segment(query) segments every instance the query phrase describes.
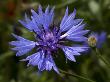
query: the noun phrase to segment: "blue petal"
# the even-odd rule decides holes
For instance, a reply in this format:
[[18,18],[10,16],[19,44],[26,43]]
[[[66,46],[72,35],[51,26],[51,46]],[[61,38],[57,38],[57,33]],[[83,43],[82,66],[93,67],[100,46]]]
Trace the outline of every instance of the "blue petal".
[[75,26],[82,22],[84,20],[82,19],[74,19],[73,23],[74,25]]
[[45,10],[45,14],[49,14],[49,4]]
[[87,50],[87,47],[71,47],[65,46],[62,48],[65,53],[66,58],[67,58],[72,61],[76,62],[74,55],[80,55],[80,52],[83,52]]
[[73,36],[75,37],[72,36],[68,36],[70,37],[65,37],[68,39],[72,41],[79,41],[77,42],[87,41],[87,38],[83,36],[79,37],[81,36],[75,36],[77,37]]
[[65,53],[66,58],[72,61],[76,62],[75,58],[73,54],[73,51],[71,51],[66,47],[64,48],[63,49],[63,50]]
[[79,21],[81,22],[76,25],[73,25],[71,29],[69,29],[66,33],[59,37],[62,38],[63,38],[73,33],[74,32],[81,30],[84,28],[84,24],[82,25],[80,24],[84,21]]
[[40,14],[40,15],[36,13],[32,8],[31,10],[32,16],[30,17],[34,19],[37,24],[38,27],[42,27],[43,21],[44,21],[43,18],[44,17],[43,14]]
[[33,29],[30,24],[31,20],[27,17],[27,14],[25,14],[25,20],[23,21],[24,20],[19,20],[19,21],[23,26],[31,31],[33,30]]
[[90,31],[88,30],[83,30],[78,32],[72,33],[68,36],[74,36],[72,37],[77,36],[81,36],[86,34]]
[[85,24],[81,25],[79,24],[75,26],[74,26],[65,33],[65,34],[69,35],[78,31],[80,32],[82,29],[82,27],[83,29]]
[[82,30],[84,31],[75,32],[77,33],[72,33],[66,37],[68,39],[73,41],[77,41],[81,42],[82,41],[86,41],[88,39],[82,35],[84,35],[88,33],[90,31],[88,30]]
[[45,11],[44,16],[44,20],[43,25],[45,30],[48,30],[50,25],[52,24],[54,15],[53,11],[55,11],[53,9],[55,8],[51,9],[50,13],[49,10],[49,6],[48,6]]
[[36,42],[28,40],[22,37],[18,36],[14,34],[12,35],[19,41],[13,41],[9,43],[14,46],[16,47],[11,49],[18,51],[16,55],[16,56],[20,56],[25,54],[35,47],[36,43]]
[[65,15],[62,20],[60,26],[60,30],[61,32],[66,31],[71,28],[74,24],[74,20],[76,13],[76,9],[74,9],[73,13],[68,16],[67,17],[68,13],[68,9],[67,7],[65,14]]
[[59,75],[59,72],[55,64],[51,55],[49,53],[48,55],[47,53],[46,58],[44,58],[43,62],[42,62],[40,67],[39,69],[40,71],[47,70],[49,71],[53,68]]
[[27,16],[26,14],[25,16],[25,21],[23,20],[19,20],[19,21],[23,26],[31,31],[40,31],[38,27],[38,25],[35,21],[33,17],[31,17],[32,19],[31,21]]
[[65,14],[61,22],[60,27],[61,30],[64,28],[62,27],[68,16],[68,8],[67,6],[65,13]]
[[75,26],[74,24],[71,29],[69,29],[66,33],[59,37],[61,38],[61,39],[65,37],[67,37],[65,38],[73,41],[83,41],[87,40],[87,38],[83,36],[89,32],[89,30],[83,30],[85,25],[86,24],[80,24],[84,21],[82,20],[83,21],[79,20],[81,21]]
[[41,66],[42,63],[44,59],[44,54],[42,54],[42,51],[40,51],[34,54],[32,54],[32,55],[27,57],[26,60],[29,60],[28,67],[30,65],[34,66],[38,65],[38,69],[40,65]]
[[38,13],[42,15],[43,14],[42,7],[40,4],[38,8]]
[[53,66],[54,71],[55,70],[58,74],[59,72],[55,64],[51,55],[48,55],[46,59],[46,70],[51,70]]
[[18,53],[17,51],[16,56],[21,56],[25,54],[31,50],[32,49],[25,49],[23,50],[18,50]]
[[51,70],[53,65],[52,60],[52,59],[51,55],[47,55],[46,60],[46,70]]
[[38,14],[32,9],[31,10],[32,16],[37,24],[37,26],[41,26],[41,22],[39,18],[40,18]]
[[42,7],[40,5],[38,11],[39,14],[38,14],[33,10],[31,9],[32,14],[31,19],[33,20],[30,20],[27,16],[26,14],[25,17],[25,21],[19,20],[20,23],[25,27],[31,31],[39,32],[43,24],[44,29],[47,30],[48,30],[49,27],[53,21],[54,11],[53,13],[54,9],[53,7],[49,13],[49,6],[46,8],[45,13],[42,11]]
[[73,51],[82,52],[83,52],[89,48],[85,46],[85,45],[83,46],[76,46],[70,47]]
[[106,38],[106,32],[101,32],[101,33],[98,37],[97,48],[101,48],[103,43],[105,42]]
[[53,7],[50,11],[49,15],[49,19],[51,22],[52,24],[54,16],[54,11],[55,7]]
[[54,13],[54,6],[49,12],[49,6],[46,8],[45,13],[42,11],[42,7],[40,5],[38,10],[39,14],[38,14],[33,10],[31,10],[32,14],[32,16],[36,22],[38,27],[42,27],[43,26],[46,31],[47,29],[48,31],[49,27],[53,21]]
[[39,24],[38,24],[33,16],[31,16],[32,20],[32,22],[30,22],[30,24],[33,28],[34,31],[38,33],[38,32],[42,32],[41,31],[39,27]]

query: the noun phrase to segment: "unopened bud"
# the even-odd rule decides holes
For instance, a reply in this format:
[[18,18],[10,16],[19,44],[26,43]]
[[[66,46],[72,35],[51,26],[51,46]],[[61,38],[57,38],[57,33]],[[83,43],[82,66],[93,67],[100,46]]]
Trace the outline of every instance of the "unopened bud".
[[97,42],[97,38],[95,36],[91,36],[88,38],[88,42],[89,46],[94,47],[96,46]]

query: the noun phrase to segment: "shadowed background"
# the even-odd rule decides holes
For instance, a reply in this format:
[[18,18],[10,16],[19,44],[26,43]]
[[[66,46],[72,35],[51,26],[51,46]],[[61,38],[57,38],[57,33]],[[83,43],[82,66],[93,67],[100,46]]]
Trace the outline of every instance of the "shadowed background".
[[[62,74],[63,77],[61,77],[53,71],[48,72],[46,71],[39,73],[37,71],[37,66],[35,67],[28,67],[26,66],[27,62],[20,62],[19,60],[26,57],[27,56],[17,57],[16,57],[14,52],[10,49],[11,47],[8,42],[9,42],[15,39],[11,36],[11,33],[16,33],[14,34],[20,35],[31,40],[33,38],[32,34],[21,25],[18,21],[19,19],[23,19],[25,14],[25,12],[29,15],[31,15],[30,10],[31,9],[37,10],[39,4],[42,5],[43,9],[45,9],[49,4],[52,8],[52,6],[55,6],[55,18],[54,16],[55,21],[54,21],[57,26],[60,22],[63,16],[64,16],[65,10],[68,5],[69,9],[69,13],[73,12],[74,8],[78,9],[77,10],[76,18],[83,18],[86,23],[86,29],[91,29],[89,30],[94,31],[100,33],[101,31],[105,31],[107,34],[107,39],[103,46],[100,50],[103,56],[110,62],[110,0],[0,0],[0,82],[62,82],[60,81],[67,82],[87,82],[84,80]],[[63,53],[61,52],[60,52],[55,61],[57,66],[62,69],[72,73],[77,73],[75,74],[81,75],[87,78],[91,78],[92,79],[97,81],[95,82],[110,82],[110,69],[108,69],[102,61],[97,59],[94,55],[96,53],[92,52],[80,55],[82,56],[76,57],[77,62],[73,62],[69,61],[65,62],[65,58]]]

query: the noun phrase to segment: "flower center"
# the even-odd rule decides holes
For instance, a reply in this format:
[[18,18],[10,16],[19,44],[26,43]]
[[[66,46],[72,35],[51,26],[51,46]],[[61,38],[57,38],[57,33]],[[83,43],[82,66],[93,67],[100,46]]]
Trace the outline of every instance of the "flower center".
[[44,34],[45,41],[49,42],[53,42],[55,37],[54,36],[52,32],[46,32],[45,36]]
[[46,46],[47,50],[56,50],[57,48],[57,40],[55,39],[57,39],[55,35],[51,32],[46,32],[44,36],[44,43],[46,43]]
[[58,37],[57,32],[53,31],[55,32],[51,31],[46,31],[48,32],[44,32],[39,35],[40,36],[39,41],[39,42],[41,46],[39,47],[44,48],[42,49],[49,51],[47,50],[52,51],[53,51],[57,50],[58,46],[57,47],[58,39],[57,35]]

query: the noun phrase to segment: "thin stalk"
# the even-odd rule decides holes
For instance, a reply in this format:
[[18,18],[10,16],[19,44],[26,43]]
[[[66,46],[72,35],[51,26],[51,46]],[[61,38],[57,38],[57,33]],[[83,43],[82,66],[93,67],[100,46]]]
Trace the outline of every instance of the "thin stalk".
[[75,77],[81,79],[85,80],[89,82],[95,82],[95,81],[82,76],[78,76],[80,75],[70,73],[63,70],[59,69],[60,72],[67,75]]
[[97,48],[96,48],[95,52],[96,52],[97,57],[101,59],[106,65],[109,69],[110,68],[110,64],[107,60],[107,59],[104,58],[101,54]]

